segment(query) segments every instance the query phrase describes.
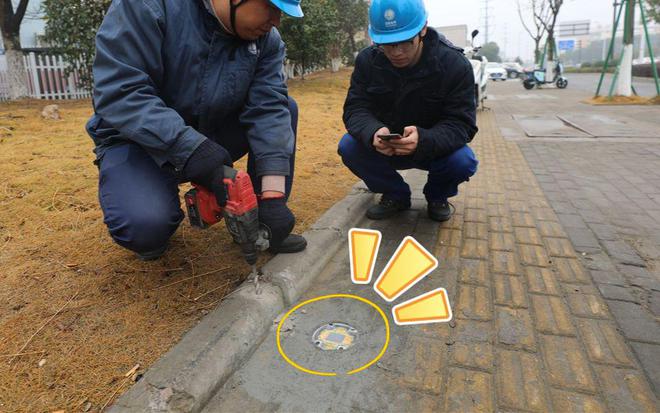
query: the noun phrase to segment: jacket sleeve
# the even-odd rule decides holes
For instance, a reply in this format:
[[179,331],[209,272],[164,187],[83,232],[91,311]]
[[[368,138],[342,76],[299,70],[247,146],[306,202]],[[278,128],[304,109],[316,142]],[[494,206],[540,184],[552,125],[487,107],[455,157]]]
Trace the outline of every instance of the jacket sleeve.
[[375,117],[371,109],[372,103],[367,92],[370,68],[369,49],[366,49],[358,55],[355,63],[355,67],[351,79],[351,83],[344,106],[343,120],[347,130],[350,135],[359,140],[368,148],[373,149],[372,140],[374,134],[381,128],[387,126]]
[[478,130],[476,123],[476,100],[474,92],[474,77],[471,65],[462,55],[457,65],[458,67],[447,80],[447,84],[451,86],[446,97],[440,119],[433,127],[426,129],[418,127],[419,139],[418,147],[414,155],[415,160],[422,161],[444,157],[461,148],[473,139]]
[[95,111],[124,137],[144,147],[160,165],[168,162],[178,169],[182,169],[190,155],[205,138],[190,126],[186,126],[184,121],[176,111],[165,104],[158,94],[164,72],[161,51],[165,31],[163,5],[157,0],[114,0],[97,34],[96,41],[96,55],[93,68],[95,88],[94,95]]
[[290,175],[290,159],[294,150],[294,136],[291,124],[291,115],[289,109],[287,88],[283,73],[283,64],[285,56],[285,46],[278,31],[274,28],[268,35],[259,56],[256,71],[249,89],[247,99],[239,118],[240,122],[246,126],[248,143],[255,157],[256,172],[258,176],[271,175],[286,176]]

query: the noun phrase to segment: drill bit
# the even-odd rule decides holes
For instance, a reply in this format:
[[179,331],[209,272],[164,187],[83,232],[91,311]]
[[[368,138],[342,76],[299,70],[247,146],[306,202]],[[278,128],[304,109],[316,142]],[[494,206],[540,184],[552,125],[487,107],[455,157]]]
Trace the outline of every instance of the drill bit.
[[252,271],[250,277],[254,283],[255,285],[255,289],[256,295],[260,295],[261,293],[261,289],[259,279],[259,274],[256,263],[255,265],[254,263],[252,266]]

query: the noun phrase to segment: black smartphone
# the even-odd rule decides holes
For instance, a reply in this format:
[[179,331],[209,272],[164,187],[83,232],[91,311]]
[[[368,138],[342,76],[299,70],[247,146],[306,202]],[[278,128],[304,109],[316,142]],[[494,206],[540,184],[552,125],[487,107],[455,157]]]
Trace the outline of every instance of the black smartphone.
[[378,135],[378,139],[379,138],[384,141],[388,141],[393,140],[400,139],[403,137],[399,134],[385,134],[381,135]]

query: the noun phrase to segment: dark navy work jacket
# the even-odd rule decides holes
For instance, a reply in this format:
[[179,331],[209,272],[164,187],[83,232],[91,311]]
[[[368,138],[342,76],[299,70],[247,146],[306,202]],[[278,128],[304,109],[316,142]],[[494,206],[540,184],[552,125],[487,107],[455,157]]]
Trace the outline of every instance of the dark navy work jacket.
[[180,171],[189,157],[205,137],[216,139],[222,136],[224,124],[230,119],[239,121],[245,128],[249,145],[255,156],[257,175],[288,175],[294,140],[282,67],[285,54],[285,47],[276,28],[254,42],[243,41],[225,33],[214,16],[208,11],[202,0],[114,0],[98,32],[96,40],[96,56],[93,68],[95,113],[86,126],[96,145],[95,152],[100,160],[108,147],[129,141],[141,145],[159,165],[169,164]]
[[417,126],[419,134],[418,148],[412,156],[417,162],[445,157],[470,142],[477,132],[475,85],[472,66],[461,51],[430,27],[425,37],[423,53],[419,62],[413,68],[399,69],[395,68],[380,49],[374,45],[365,49],[357,57],[349,91],[345,102],[343,119],[348,132],[373,150],[372,139],[376,131],[384,126],[394,133],[402,133],[405,126]]

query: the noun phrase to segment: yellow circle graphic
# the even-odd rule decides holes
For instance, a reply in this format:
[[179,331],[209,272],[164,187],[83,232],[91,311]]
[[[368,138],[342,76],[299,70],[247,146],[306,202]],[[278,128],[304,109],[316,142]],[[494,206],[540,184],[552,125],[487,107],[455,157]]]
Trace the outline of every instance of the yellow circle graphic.
[[388,319],[384,312],[374,303],[364,298],[358,296],[347,294],[332,294],[311,299],[303,302],[297,305],[287,312],[278,325],[276,333],[277,348],[281,356],[291,365],[297,369],[306,373],[321,376],[337,376],[337,373],[325,372],[321,372],[308,369],[296,363],[288,357],[282,348],[280,334],[282,326],[286,319],[294,312],[305,305],[322,300],[336,298],[345,298],[357,300],[367,304],[376,309],[383,319],[386,330],[386,340],[380,352],[375,358],[359,368],[352,370],[345,374],[350,375],[357,373],[366,369],[379,360],[384,354],[389,344],[390,338],[390,328]]

